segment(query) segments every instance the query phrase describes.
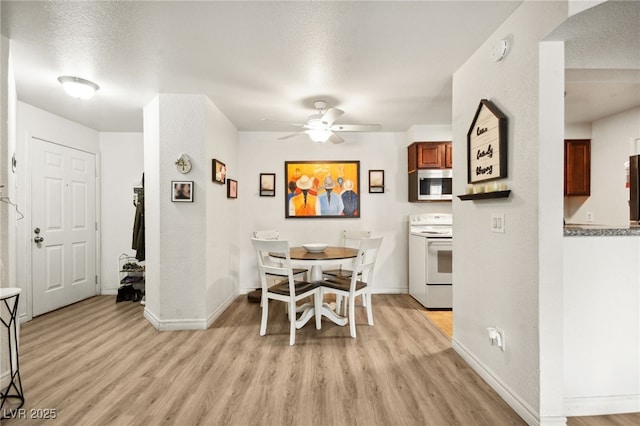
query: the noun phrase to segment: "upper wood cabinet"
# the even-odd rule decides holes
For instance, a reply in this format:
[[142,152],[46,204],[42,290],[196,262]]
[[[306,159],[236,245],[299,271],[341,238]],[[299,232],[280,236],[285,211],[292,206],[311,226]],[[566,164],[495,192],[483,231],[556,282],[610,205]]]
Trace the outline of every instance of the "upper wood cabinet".
[[445,143],[445,168],[452,168],[452,144],[450,143]]
[[431,169],[452,168],[452,155],[451,142],[415,142],[408,146],[408,171],[411,172],[417,169]]
[[565,140],[564,151],[564,194],[567,196],[590,196],[590,140]]

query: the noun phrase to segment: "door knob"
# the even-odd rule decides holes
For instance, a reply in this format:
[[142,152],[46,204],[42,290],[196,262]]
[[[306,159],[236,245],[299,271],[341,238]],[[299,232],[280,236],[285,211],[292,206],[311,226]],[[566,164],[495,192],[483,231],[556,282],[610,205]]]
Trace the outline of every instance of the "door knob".
[[44,238],[39,235],[40,233],[40,228],[35,227],[34,232],[36,235],[36,237],[34,237],[34,242],[38,244],[43,242],[44,240]]

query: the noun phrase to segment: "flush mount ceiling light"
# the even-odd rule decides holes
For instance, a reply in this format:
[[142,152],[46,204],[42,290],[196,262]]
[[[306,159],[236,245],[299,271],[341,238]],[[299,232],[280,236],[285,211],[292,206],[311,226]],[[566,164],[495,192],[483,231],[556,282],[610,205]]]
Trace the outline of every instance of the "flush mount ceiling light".
[[69,76],[62,76],[57,79],[62,85],[64,89],[70,96],[81,99],[90,99],[95,93],[99,89],[98,85],[88,80],[77,77]]

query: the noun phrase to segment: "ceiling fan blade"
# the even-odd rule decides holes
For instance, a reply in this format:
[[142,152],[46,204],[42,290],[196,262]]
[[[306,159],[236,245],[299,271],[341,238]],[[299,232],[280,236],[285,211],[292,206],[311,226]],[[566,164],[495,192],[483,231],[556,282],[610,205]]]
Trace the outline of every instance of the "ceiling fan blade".
[[341,125],[343,124],[339,124],[331,126],[330,130],[334,131],[353,132],[358,132],[377,131],[382,127],[378,124],[355,124],[349,125],[350,124]]
[[302,133],[295,133],[291,134],[277,138],[277,140],[284,140],[292,138],[300,135]]
[[329,141],[335,144],[343,143],[344,141],[344,139],[335,133],[332,132],[331,135],[328,140]]
[[327,126],[331,126],[340,116],[344,114],[344,111],[341,110],[336,108],[329,108],[323,115],[321,119],[321,121],[327,125]]
[[284,124],[301,128],[305,126],[307,124],[294,123],[281,121],[269,119],[267,118],[262,118],[261,121],[267,121],[273,123]]

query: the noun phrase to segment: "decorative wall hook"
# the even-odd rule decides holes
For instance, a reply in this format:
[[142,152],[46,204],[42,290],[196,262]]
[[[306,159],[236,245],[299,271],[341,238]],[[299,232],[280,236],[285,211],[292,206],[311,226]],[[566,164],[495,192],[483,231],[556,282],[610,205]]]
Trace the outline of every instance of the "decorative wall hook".
[[190,172],[192,167],[192,165],[188,155],[184,154],[182,154],[175,163],[177,169],[180,173],[185,174]]

